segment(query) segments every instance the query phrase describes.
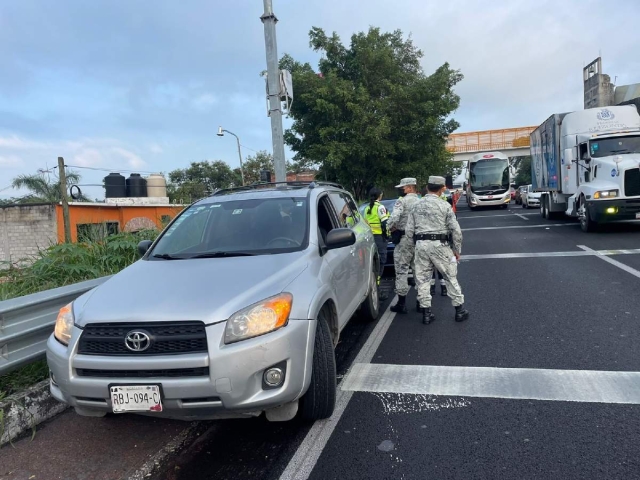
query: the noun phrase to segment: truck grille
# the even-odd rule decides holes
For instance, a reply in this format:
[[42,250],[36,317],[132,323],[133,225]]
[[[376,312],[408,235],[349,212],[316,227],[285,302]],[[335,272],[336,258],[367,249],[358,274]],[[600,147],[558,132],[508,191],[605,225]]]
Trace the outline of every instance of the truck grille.
[[[176,323],[122,324],[90,324],[85,327],[79,342],[78,353],[86,355],[101,355],[105,356],[130,355],[167,355],[206,352],[207,348],[206,334],[203,322],[181,322]],[[150,345],[146,350],[138,352],[130,351],[125,344],[125,338],[129,332],[134,330],[147,332],[151,341]]]
[[200,367],[198,368],[166,369],[158,370],[110,370],[88,369],[76,369],[77,375],[82,377],[105,378],[162,378],[191,377],[209,376],[209,367]]
[[625,196],[640,196],[640,168],[636,168],[634,169],[629,169],[625,171],[624,184]]

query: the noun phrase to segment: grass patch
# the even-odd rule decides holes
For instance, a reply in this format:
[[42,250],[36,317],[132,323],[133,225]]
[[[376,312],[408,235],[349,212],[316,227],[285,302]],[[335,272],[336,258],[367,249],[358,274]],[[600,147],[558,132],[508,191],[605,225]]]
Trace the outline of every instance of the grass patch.
[[35,293],[46,290],[117,273],[138,259],[137,244],[144,239],[154,240],[160,232],[153,230],[147,230],[135,233],[122,233],[97,240],[78,243],[59,244],[40,251],[34,259],[30,259],[28,266],[21,268],[13,266],[0,271],[0,301]]
[[46,360],[42,359],[25,366],[7,374],[0,376],[0,400],[3,398],[20,391],[45,379],[48,378],[48,368]]

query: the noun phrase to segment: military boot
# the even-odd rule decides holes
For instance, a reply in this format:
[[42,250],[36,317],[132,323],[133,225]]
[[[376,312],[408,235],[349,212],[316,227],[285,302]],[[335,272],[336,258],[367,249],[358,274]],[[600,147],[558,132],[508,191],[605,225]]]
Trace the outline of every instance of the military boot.
[[464,309],[463,305],[462,305],[454,307],[456,311],[455,316],[455,321],[457,322],[461,322],[468,319],[470,315],[470,313],[465,309]]
[[445,284],[441,285],[441,296],[447,296],[447,288]]
[[422,309],[422,317],[423,315],[422,322],[423,324],[427,325],[431,323],[435,320],[435,316],[431,311],[431,307],[427,307]]
[[390,311],[402,314],[407,314],[408,312],[406,305],[406,296],[402,296],[398,295],[398,300],[396,304],[390,307]]
[[432,298],[434,296],[436,291],[436,286],[434,282],[432,285],[431,283],[430,290]]

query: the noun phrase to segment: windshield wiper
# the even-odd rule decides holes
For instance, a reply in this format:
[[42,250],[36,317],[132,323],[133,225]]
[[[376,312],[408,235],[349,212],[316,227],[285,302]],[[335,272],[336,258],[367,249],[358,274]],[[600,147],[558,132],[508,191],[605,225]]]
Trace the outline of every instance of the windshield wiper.
[[229,257],[252,256],[256,255],[253,253],[238,251],[213,251],[211,252],[207,252],[189,257],[190,258],[212,258]]
[[167,260],[182,260],[186,258],[184,257],[180,257],[169,254],[163,253],[165,254],[155,254],[151,257]]

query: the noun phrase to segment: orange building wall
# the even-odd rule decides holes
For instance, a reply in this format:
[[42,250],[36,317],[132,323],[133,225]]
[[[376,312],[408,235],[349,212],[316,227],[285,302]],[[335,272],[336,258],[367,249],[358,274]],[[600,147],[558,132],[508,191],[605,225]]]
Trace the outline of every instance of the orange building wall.
[[[71,229],[71,238],[73,242],[77,242],[77,224],[97,224],[107,222],[119,222],[119,232],[126,231],[135,224],[144,224],[146,220],[134,220],[140,218],[149,220],[158,228],[162,228],[162,216],[167,215],[173,218],[183,210],[184,206],[175,206],[171,205],[161,206],[117,206],[105,204],[89,203],[84,205],[73,204],[69,205]],[[56,205],[57,229],[58,242],[64,242],[64,225],[61,205]]]

